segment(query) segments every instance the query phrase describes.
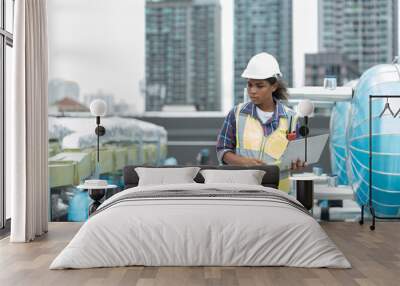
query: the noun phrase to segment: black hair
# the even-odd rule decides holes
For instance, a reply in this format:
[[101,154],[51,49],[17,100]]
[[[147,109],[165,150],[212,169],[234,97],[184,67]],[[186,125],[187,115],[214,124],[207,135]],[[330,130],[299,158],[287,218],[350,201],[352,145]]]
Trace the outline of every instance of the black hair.
[[287,89],[286,84],[281,78],[272,77],[265,79],[270,85],[278,84],[276,85],[278,86],[277,88],[272,94],[272,95],[274,99],[283,100],[287,100],[288,98],[288,93]]

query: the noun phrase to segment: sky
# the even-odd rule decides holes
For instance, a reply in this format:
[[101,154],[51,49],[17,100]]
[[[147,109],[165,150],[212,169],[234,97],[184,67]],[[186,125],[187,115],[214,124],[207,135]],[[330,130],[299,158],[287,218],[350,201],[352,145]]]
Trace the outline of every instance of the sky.
[[[117,102],[122,100],[134,107],[134,111],[144,111],[144,97],[140,91],[140,85],[144,83],[145,75],[145,21],[144,14],[145,0],[48,0],[49,54],[50,59],[49,78],[61,78],[78,82],[81,89],[81,99],[85,94],[97,92],[100,88],[104,92],[114,94]],[[294,87],[302,86],[304,82],[304,54],[317,52],[317,0],[293,0],[293,50],[294,72]],[[222,11],[222,89],[222,104],[224,113],[231,108],[233,99],[233,0],[220,0]]]

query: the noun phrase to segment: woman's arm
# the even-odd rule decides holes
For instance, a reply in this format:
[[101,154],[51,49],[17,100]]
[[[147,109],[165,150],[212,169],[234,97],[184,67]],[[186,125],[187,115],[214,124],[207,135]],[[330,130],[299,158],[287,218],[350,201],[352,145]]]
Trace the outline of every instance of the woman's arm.
[[265,163],[263,161],[252,158],[245,157],[235,154],[236,146],[236,122],[235,118],[236,106],[228,114],[225,119],[222,127],[219,133],[216,148],[217,152],[217,156],[219,160],[222,164],[235,165],[246,166],[261,165]]
[[216,148],[218,160],[222,164],[226,163],[223,159],[225,153],[230,152],[235,152],[236,146],[236,128],[235,111],[234,107],[228,114],[225,118],[217,138],[217,143]]
[[254,159],[256,158],[245,157],[238,155],[232,152],[226,152],[222,158],[225,163],[229,165],[251,166],[258,165],[265,165],[265,164],[262,160]]

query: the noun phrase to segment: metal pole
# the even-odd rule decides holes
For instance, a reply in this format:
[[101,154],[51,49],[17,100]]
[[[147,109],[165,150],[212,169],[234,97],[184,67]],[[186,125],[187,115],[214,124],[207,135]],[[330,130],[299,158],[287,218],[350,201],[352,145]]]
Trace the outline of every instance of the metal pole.
[[99,164],[99,138],[100,136],[98,131],[97,134],[98,132],[97,137],[97,161]]
[[97,133],[96,131],[97,135],[97,161],[99,164],[99,144],[100,130],[99,125],[100,127],[100,116],[97,116],[96,119],[97,129]]
[[371,231],[375,229],[375,214],[372,203],[372,99],[370,94],[369,96],[369,203],[369,207],[372,217],[372,224],[370,227]]
[[372,141],[372,100],[370,95],[369,97],[369,204],[371,207],[372,200],[371,196],[372,192],[372,168],[372,147],[371,149]]
[[307,162],[307,144],[308,128],[308,116],[305,116],[305,124],[306,128],[305,141],[305,162]]

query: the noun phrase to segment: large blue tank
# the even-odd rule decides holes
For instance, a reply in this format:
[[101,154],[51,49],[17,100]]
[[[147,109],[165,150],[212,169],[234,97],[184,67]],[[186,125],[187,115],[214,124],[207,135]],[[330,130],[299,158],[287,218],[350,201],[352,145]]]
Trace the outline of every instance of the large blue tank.
[[[400,73],[398,64],[386,64],[372,67],[363,74],[359,81],[352,101],[351,110],[351,119],[347,136],[348,156],[351,174],[351,183],[356,193],[356,199],[358,203],[364,205],[368,202],[369,184],[369,95],[400,95]],[[373,205],[378,216],[399,216],[400,210],[400,116],[395,118],[387,111],[381,118],[380,115],[386,103],[386,98],[379,98],[372,101],[372,150],[373,154],[372,167],[372,179]],[[395,113],[400,109],[400,99],[389,99],[389,103],[392,109]]]
[[347,141],[347,132],[349,124],[351,104],[350,102],[337,102],[332,109],[330,121],[330,143],[331,165],[332,173],[338,175],[338,183],[342,185],[348,185],[349,183],[348,177],[347,160],[348,156]]

